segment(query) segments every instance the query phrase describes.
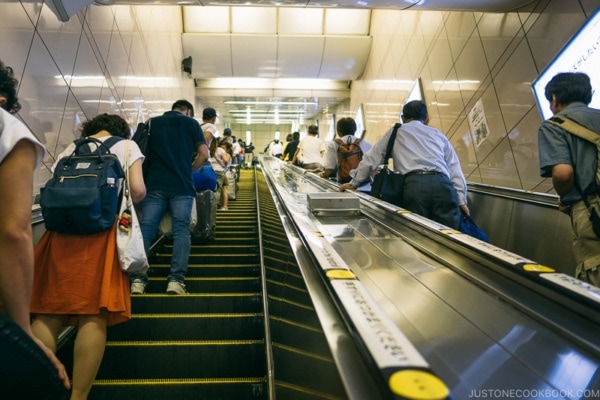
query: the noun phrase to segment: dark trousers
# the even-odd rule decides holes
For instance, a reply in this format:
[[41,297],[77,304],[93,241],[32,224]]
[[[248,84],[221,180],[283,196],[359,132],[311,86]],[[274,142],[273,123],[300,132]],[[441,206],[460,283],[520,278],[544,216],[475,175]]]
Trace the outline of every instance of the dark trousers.
[[445,174],[439,173],[427,175],[409,174],[405,177],[403,207],[413,212],[457,230],[459,226],[460,214],[457,193],[450,180]]

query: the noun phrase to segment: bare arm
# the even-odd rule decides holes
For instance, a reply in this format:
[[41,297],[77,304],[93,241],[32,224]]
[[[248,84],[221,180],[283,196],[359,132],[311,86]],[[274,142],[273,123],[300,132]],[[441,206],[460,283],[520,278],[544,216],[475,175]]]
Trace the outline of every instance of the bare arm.
[[137,159],[129,168],[128,174],[129,174],[130,195],[133,203],[138,203],[144,198],[146,194],[146,189],[142,169],[142,159]]
[[0,192],[0,224],[0,283],[0,298],[8,316],[14,321],[26,332],[31,335],[29,310],[33,279],[34,264],[31,221],[33,169],[35,163],[36,153],[34,145],[28,141],[22,139],[0,165],[0,182],[3,188],[11,188]]
[[565,196],[568,192],[572,190],[574,186],[574,171],[572,166],[568,164],[557,164],[552,167],[552,180],[554,188],[557,193],[561,198]]
[[57,370],[58,376],[66,388],[71,387],[64,367],[56,357],[54,353],[32,334],[30,322],[30,302],[33,284],[34,266],[33,244],[31,224],[33,173],[36,157],[35,145],[26,140],[21,140],[15,146],[8,156],[0,163],[0,184],[5,188],[11,188],[0,192],[0,254],[0,300],[7,315],[27,333],[41,348]]
[[197,155],[192,165],[192,171],[195,171],[203,165],[208,159],[209,154],[208,153],[208,147],[205,143],[201,145],[197,146]]
[[320,177],[324,178],[328,178],[334,170],[332,169],[326,169],[320,173]]

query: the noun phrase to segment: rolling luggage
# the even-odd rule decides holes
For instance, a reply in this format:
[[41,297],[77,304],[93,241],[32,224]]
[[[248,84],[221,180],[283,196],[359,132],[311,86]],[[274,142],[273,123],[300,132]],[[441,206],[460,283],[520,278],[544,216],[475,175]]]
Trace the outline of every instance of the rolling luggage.
[[196,194],[196,202],[197,222],[195,227],[191,232],[192,238],[205,242],[212,241],[215,237],[216,224],[217,202],[214,191],[210,190],[204,190]]

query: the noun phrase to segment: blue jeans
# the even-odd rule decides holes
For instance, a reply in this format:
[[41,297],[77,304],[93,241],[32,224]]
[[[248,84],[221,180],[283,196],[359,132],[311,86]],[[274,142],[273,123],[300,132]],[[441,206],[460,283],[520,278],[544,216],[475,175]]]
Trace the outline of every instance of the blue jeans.
[[[174,194],[163,191],[153,191],[148,193],[141,203],[141,208],[142,212],[140,224],[144,241],[144,245],[147,255],[153,241],[157,234],[159,224],[161,219],[167,208],[171,211],[172,217],[172,224],[173,252],[170,271],[167,279],[170,281],[184,282],[188,267],[188,261],[191,248],[190,229],[190,222],[194,196]],[[148,279],[147,274],[130,274],[130,280],[140,279],[146,284]]]

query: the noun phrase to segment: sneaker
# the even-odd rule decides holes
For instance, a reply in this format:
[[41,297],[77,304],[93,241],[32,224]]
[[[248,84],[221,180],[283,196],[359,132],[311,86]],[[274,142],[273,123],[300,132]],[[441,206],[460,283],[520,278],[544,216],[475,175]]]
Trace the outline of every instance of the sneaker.
[[168,294],[186,294],[188,293],[186,289],[185,284],[182,283],[177,281],[169,281],[168,284],[166,292]]
[[133,294],[144,294],[146,284],[140,279],[135,279],[132,283],[130,289],[130,293]]
[[226,207],[221,207],[217,210],[222,211],[226,211],[229,209]]

